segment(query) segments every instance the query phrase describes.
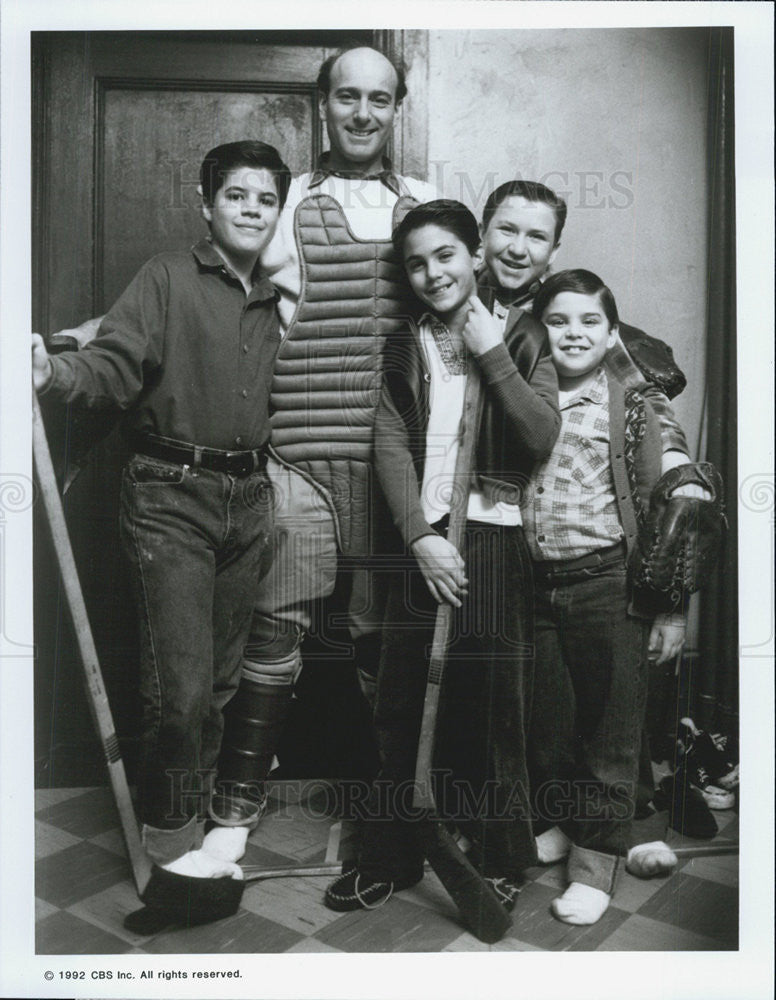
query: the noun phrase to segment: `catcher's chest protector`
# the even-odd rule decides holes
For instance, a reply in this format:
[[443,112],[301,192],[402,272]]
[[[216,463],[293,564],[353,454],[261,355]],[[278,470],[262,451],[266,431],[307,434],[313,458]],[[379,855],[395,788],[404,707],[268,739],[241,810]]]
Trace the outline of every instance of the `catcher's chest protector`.
[[[277,356],[271,396],[272,444],[281,458],[310,476],[328,491],[337,514],[343,552],[352,555],[373,552],[375,519],[376,482],[371,468],[374,420],[382,381],[382,351],[386,336],[401,328],[410,312],[406,280],[390,241],[361,241],[351,233],[341,205],[327,194],[305,198],[296,209],[294,227],[302,273],[299,305]],[[403,195],[392,209],[394,227],[417,202]]]

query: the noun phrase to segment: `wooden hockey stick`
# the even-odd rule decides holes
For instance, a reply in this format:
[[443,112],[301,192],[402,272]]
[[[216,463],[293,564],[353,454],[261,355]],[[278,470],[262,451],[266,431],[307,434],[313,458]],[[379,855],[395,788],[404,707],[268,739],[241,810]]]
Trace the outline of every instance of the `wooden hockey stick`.
[[245,865],[241,866],[245,882],[261,880],[272,878],[329,876],[341,874],[342,870],[342,862],[325,862],[319,865],[277,866]]
[[[413,805],[428,812],[428,819],[423,821],[422,836],[425,854],[432,868],[457,906],[464,924],[478,939],[486,943],[494,943],[502,938],[511,925],[511,918],[494,893],[463,853],[450,833],[441,822],[433,818],[436,810],[432,784],[433,759],[440,690],[455,618],[455,609],[444,601],[438,608],[432,645],[417,756]],[[463,539],[482,399],[480,377],[472,358],[466,385],[447,536],[447,540],[460,551]]]
[[141,895],[147,885],[151,870],[151,863],[143,848],[113,721],[76,568],[51,458],[37,394],[33,391],[33,451],[35,471],[55,551],[67,603],[72,619],[85,679],[87,699],[94,724],[101,744],[137,890]]
[[679,860],[697,858],[727,855],[739,855],[739,843],[719,843],[715,844],[684,846],[674,846],[668,845],[670,849]]

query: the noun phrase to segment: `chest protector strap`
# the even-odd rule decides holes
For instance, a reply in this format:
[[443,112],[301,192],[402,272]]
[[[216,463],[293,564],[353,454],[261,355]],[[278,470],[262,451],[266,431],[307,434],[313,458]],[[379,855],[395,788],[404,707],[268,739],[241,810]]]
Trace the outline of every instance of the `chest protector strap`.
[[[311,477],[328,492],[338,518],[342,549],[348,554],[366,554],[374,550],[375,503],[381,501],[372,470],[373,428],[382,379],[382,351],[386,337],[400,328],[411,310],[405,278],[390,241],[359,240],[352,232],[340,204],[327,194],[305,198],[296,209],[294,227],[302,274],[301,294],[298,307],[277,357],[271,397],[273,446],[281,458]],[[417,202],[403,195],[392,209],[394,227]]]

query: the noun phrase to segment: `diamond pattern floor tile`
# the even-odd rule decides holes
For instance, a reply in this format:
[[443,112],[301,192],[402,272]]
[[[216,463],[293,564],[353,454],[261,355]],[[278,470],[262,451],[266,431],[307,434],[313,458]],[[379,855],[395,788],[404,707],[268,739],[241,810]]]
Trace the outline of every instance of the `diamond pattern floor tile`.
[[182,954],[219,953],[241,954],[246,953],[281,953],[286,951],[300,940],[302,936],[286,927],[241,909],[235,915],[211,924],[162,932],[143,945],[145,951],[153,954],[178,953]]
[[634,914],[623,923],[603,942],[598,947],[597,951],[715,951],[720,949],[719,941],[676,926],[651,919],[640,914]]
[[627,914],[613,906],[609,908],[599,922],[589,927],[572,926],[556,919],[550,911],[550,903],[558,894],[556,889],[533,882],[523,889],[513,915],[513,927],[507,938],[538,946],[546,949],[562,951],[593,950],[627,918]]
[[375,910],[347,913],[315,935],[316,939],[345,952],[438,952],[461,935],[461,927],[452,921],[397,897]]
[[734,888],[678,872],[668,879],[660,891],[644,904],[638,914],[717,940],[721,948],[736,949],[738,942],[738,893]]
[[112,795],[107,788],[90,789],[83,793],[37,811],[36,818],[79,837],[91,837],[118,826],[118,817]]
[[65,908],[95,893],[127,880],[129,874],[127,860],[88,842],[82,842],[40,860],[36,867],[36,895],[52,904]]
[[90,896],[70,906],[69,911],[83,920],[118,936],[129,945],[142,945],[148,938],[134,933],[122,927],[125,917],[142,907],[132,881],[126,880],[103,891]]
[[41,954],[53,955],[64,954],[123,954],[131,947],[118,937],[83,921],[67,911],[59,911],[38,922],[36,926],[36,953]]
[[35,824],[35,858],[38,859],[46,857],[63,849],[80,843],[80,838],[54,826],[36,819]]
[[[531,868],[517,904],[510,933],[495,946],[484,945],[462,929],[457,909],[434,873],[429,870],[420,884],[401,893],[379,910],[341,914],[328,910],[321,901],[330,877],[269,879],[247,885],[239,912],[229,919],[193,928],[168,929],[153,936],[141,937],[123,929],[123,918],[139,906],[109,789],[46,789],[36,792],[37,866],[36,922],[38,949],[42,954],[191,954],[228,953],[425,952],[644,950],[703,951],[736,948],[739,857],[727,856],[681,860],[679,872],[667,879],[639,880],[623,872],[614,902],[600,922],[589,928],[572,927],[552,918],[548,904],[565,886],[565,865]],[[244,863],[266,866],[324,862],[334,819],[323,816],[334,796],[319,782],[287,782],[272,791],[268,815],[250,835]],[[640,842],[664,838],[681,847],[704,844],[665,830],[665,814],[656,814],[634,825]],[[737,839],[738,819],[734,812],[716,814],[724,842]],[[352,824],[345,823],[339,843],[339,858],[352,856],[355,843]]]
[[325,888],[332,877],[295,877],[286,879],[269,879],[255,883],[246,888],[241,905],[244,909],[279,923],[301,934],[311,935],[325,927],[340,916],[324,906],[323,899]]

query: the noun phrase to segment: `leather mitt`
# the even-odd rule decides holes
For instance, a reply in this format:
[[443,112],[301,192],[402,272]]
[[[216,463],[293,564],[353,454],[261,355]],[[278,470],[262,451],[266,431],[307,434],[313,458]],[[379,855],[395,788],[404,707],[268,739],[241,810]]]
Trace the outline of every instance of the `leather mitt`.
[[[635,563],[634,583],[639,588],[666,596],[673,607],[679,605],[684,596],[696,592],[709,577],[717,559],[726,522],[723,504],[723,489],[720,475],[712,463],[687,463],[668,471],[656,483],[651,494],[649,512]],[[697,484],[709,492],[710,499],[672,496],[676,489],[687,484]]]

